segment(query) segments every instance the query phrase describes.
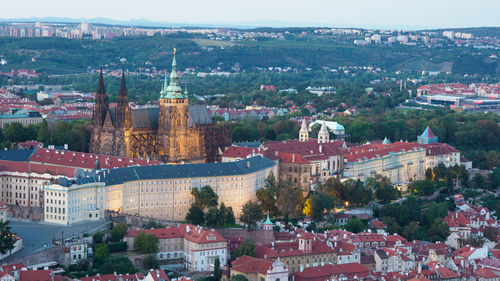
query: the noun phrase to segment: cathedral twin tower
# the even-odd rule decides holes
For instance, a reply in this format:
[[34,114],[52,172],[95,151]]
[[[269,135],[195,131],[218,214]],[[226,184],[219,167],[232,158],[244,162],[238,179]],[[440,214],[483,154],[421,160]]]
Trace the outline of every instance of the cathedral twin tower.
[[115,109],[110,108],[108,97],[105,92],[102,71],[99,78],[98,89],[96,93],[92,122],[90,145],[90,152],[99,154],[154,159],[172,163],[191,162],[209,162],[220,161],[220,154],[226,146],[231,145],[230,131],[223,127],[217,127],[211,118],[206,107],[202,105],[189,105],[187,91],[183,92],[179,84],[174,51],[169,84],[167,74],[160,94],[158,107],[147,107],[132,109],[129,105],[124,73],[122,74],[120,90],[118,94],[117,104]]

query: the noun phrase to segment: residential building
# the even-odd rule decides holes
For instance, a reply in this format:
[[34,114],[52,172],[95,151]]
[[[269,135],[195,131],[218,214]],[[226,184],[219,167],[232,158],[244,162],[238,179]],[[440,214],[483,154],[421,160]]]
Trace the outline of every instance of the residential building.
[[173,261],[178,260],[185,264],[185,268],[190,271],[195,271],[204,272],[213,270],[215,259],[219,258],[221,266],[226,265],[228,256],[227,249],[227,240],[217,231],[213,229],[208,229],[187,224],[176,227],[171,227],[158,229],[132,230],[128,232],[124,239],[127,243],[129,249],[134,249],[134,240],[141,231],[154,235],[158,238],[159,244],[159,251],[156,255],[157,259],[162,260],[168,260]]
[[284,280],[288,280],[288,269],[283,262],[281,262],[279,258],[274,261],[270,260],[257,258],[244,255],[240,257],[233,261],[230,273],[231,276],[242,274],[250,281],[269,281]]
[[65,243],[66,251],[66,255],[65,259],[66,265],[77,264],[80,262],[87,260],[88,256],[88,246],[89,248],[88,242],[84,239],[79,239],[66,244]]
[[274,261],[279,258],[289,269],[289,275],[299,271],[304,268],[322,265],[336,261],[336,256],[334,250],[325,243],[310,233],[306,232],[298,234],[296,240],[284,242],[273,242],[269,244],[265,244],[257,245],[255,251],[257,258],[266,259],[270,259]]

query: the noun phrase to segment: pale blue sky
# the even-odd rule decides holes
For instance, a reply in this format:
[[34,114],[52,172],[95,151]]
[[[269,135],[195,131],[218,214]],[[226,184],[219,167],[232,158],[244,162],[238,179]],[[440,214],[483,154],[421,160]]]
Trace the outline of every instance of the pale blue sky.
[[277,21],[299,26],[310,25],[347,26],[385,28],[432,28],[486,26],[500,26],[500,0],[247,0],[243,1],[239,0],[123,0],[22,0],[18,1],[6,0],[0,6],[0,18],[57,17],[84,18],[93,18],[102,17],[121,20],[144,18],[154,21],[196,24],[201,23],[273,22]]

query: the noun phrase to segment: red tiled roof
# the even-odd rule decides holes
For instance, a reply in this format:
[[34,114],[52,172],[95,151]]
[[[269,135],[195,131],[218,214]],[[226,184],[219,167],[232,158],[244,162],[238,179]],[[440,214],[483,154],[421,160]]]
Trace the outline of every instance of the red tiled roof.
[[150,270],[148,274],[149,276],[150,274],[154,281],[169,281],[169,279],[165,271],[163,270]]
[[113,274],[107,274],[103,275],[97,276],[83,277],[81,279],[81,281],[118,281],[118,278]]
[[365,161],[372,159],[376,159],[382,157],[395,153],[406,152],[411,151],[422,150],[424,149],[422,145],[415,143],[400,142],[396,142],[391,144],[370,144],[352,147],[347,149],[343,149],[344,157],[347,161],[352,163],[356,162]]
[[8,172],[12,172],[29,173],[27,172],[42,174],[48,174],[56,176],[64,176],[72,178],[75,174],[76,168],[70,167],[64,167],[52,165],[32,163],[3,160],[0,160],[0,172],[4,171]]
[[474,272],[474,275],[480,277],[488,279],[491,278],[496,278],[499,276],[490,270],[491,269],[485,268],[481,268],[483,269],[479,269]]
[[423,275],[418,275],[420,276],[416,276],[416,277],[409,280],[407,281],[431,281]]
[[347,264],[343,264],[337,265],[328,264],[323,266],[311,267],[305,269],[301,272],[294,273],[295,281],[319,281],[330,280],[330,277],[335,276],[342,274],[349,278],[353,278],[355,275],[359,278],[365,277],[369,275],[369,269],[366,267],[358,263],[351,263]]
[[235,260],[232,264],[231,271],[235,271],[243,274],[258,273],[265,275],[267,274],[267,270],[272,267],[273,261],[257,258],[245,255],[243,255]]
[[328,246],[325,242],[318,240],[314,240],[312,243],[312,249],[310,252],[308,251],[299,250],[299,244],[298,240],[290,242],[275,242],[273,247],[271,244],[265,244],[257,245],[255,251],[256,257],[261,258],[268,259],[287,256],[298,256],[315,254],[328,253],[334,253],[333,249]]
[[85,153],[52,149],[40,148],[35,151],[29,159],[29,161],[37,163],[48,164],[86,169],[93,169],[95,165],[96,160],[98,160],[101,168],[109,169],[123,167],[138,165],[142,166],[157,165],[163,163],[160,161],[123,157],[93,154],[91,153]]
[[155,229],[135,230],[131,230],[127,233],[126,237],[135,237],[142,231],[154,235],[159,239],[178,238],[184,238],[192,242],[199,244],[210,243],[223,242],[227,241],[219,232],[213,229],[206,229],[187,224],[176,227],[171,227]]
[[372,226],[377,229],[384,229],[386,226],[386,224],[385,224],[379,220],[378,219],[374,219],[376,220],[371,221]]
[[319,144],[316,139],[311,139],[305,142],[301,142],[297,140],[277,141],[268,141],[262,144],[267,148],[267,153],[273,154],[277,151],[286,153],[299,154],[307,160],[310,161],[325,159],[329,156],[342,155],[341,148],[344,142],[338,141]]
[[426,144],[422,145],[426,148],[426,156],[434,156],[448,154],[460,152],[457,149],[450,145],[445,143],[432,143],[430,144]]
[[224,151],[222,156],[224,157],[237,158],[245,158],[253,153],[261,153],[260,149],[256,148],[245,147],[235,146],[228,146]]
[[19,274],[19,281],[52,281],[51,274],[50,276],[51,271],[49,270],[28,270],[26,271],[20,271]]
[[[9,264],[1,266],[2,273],[3,272],[5,272],[12,273],[12,272],[21,270],[23,268],[27,268],[27,266],[23,263],[16,263],[14,264]],[[3,202],[2,204],[4,204]]]

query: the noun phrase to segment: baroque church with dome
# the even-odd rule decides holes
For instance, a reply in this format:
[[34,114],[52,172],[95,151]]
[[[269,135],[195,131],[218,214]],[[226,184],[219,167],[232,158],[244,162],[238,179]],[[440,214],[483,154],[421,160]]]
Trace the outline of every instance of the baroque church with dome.
[[159,160],[169,163],[181,163],[188,162],[195,163],[220,161],[221,155],[225,147],[231,145],[231,132],[229,128],[215,124],[204,105],[189,105],[187,91],[183,92],[180,86],[176,67],[175,50],[169,82],[166,76],[159,98],[159,105],[154,107],[146,107],[133,110],[129,105],[124,73],[121,79],[121,86],[118,94],[117,105],[115,109],[110,109],[108,97],[105,91],[102,72],[101,70],[93,112],[90,145],[90,153]]

